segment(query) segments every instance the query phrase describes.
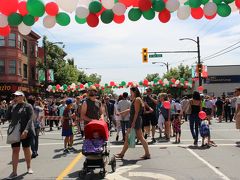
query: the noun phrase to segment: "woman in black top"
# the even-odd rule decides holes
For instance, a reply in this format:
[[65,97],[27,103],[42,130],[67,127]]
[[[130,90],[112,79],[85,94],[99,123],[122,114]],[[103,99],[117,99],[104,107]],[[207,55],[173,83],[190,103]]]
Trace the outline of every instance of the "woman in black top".
[[137,87],[132,87],[130,90],[132,99],[132,103],[130,109],[130,124],[131,126],[132,127],[128,129],[126,134],[125,139],[124,145],[122,151],[118,154],[114,156],[117,158],[123,158],[128,148],[128,135],[130,132],[131,128],[132,128],[134,128],[136,130],[136,134],[137,138],[141,143],[143,146],[145,153],[141,158],[146,159],[150,159],[150,155],[148,145],[146,141],[143,136],[142,127],[142,118],[141,116],[143,112],[143,108],[144,106],[143,101],[142,101],[140,92]]
[[191,112],[189,119],[190,123],[190,128],[192,136],[194,140],[194,145],[197,145],[198,143],[199,128],[200,122],[199,113],[202,109],[201,104],[201,98],[199,92],[195,91],[193,94],[193,98],[190,100]]

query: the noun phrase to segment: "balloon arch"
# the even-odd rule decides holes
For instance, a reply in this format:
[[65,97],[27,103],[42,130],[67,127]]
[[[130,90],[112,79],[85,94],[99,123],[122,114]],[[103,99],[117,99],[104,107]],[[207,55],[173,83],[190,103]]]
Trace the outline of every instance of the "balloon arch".
[[76,83],[78,84],[73,83],[70,85],[65,85],[67,84],[61,85],[60,84],[54,85],[49,85],[47,89],[48,92],[54,92],[52,93],[59,92],[75,92],[84,90],[88,88],[92,85],[95,85],[99,90],[110,89],[115,89],[126,88],[134,86],[141,87],[152,87],[156,86],[164,88],[170,88],[187,89],[191,89],[193,88],[193,84],[194,78],[192,81],[192,79],[188,81],[182,78],[178,80],[177,80],[173,78],[171,80],[163,79],[164,80],[159,79],[155,79],[152,81],[151,82],[146,79],[137,83],[132,81],[128,82],[123,81],[120,83],[119,84],[113,81],[110,82],[103,85],[98,84],[94,84],[90,82],[84,84],[80,83]]
[[52,28],[57,24],[61,26],[65,26],[69,25],[71,20],[70,15],[72,12],[75,16],[75,21],[80,24],[86,24],[91,27],[98,27],[100,19],[105,25],[114,22],[121,25],[125,20],[126,16],[132,21],[138,21],[142,16],[147,20],[152,20],[157,16],[161,23],[167,23],[171,18],[173,12],[176,12],[179,19],[184,20],[191,16],[192,18],[197,19],[206,18],[210,20],[217,16],[226,17],[230,15],[232,11],[236,11],[240,6],[240,0],[98,0],[58,0],[45,3],[41,0],[29,0],[25,1],[15,0],[0,0],[0,35],[5,36],[9,35],[12,26],[17,26],[21,34],[27,35],[31,32],[31,28],[39,19],[39,17],[43,17],[43,26],[46,28]]

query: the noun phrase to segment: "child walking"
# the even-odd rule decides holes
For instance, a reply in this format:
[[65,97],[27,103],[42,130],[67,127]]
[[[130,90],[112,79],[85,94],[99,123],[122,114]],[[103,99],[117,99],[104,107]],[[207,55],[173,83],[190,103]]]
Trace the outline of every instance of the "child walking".
[[175,143],[180,143],[181,133],[181,126],[183,123],[181,120],[180,115],[181,114],[177,113],[172,116],[174,116],[173,123],[173,129],[175,133],[176,137],[175,135]]
[[[209,122],[207,118],[205,120],[204,118],[201,122],[200,127],[200,134],[202,138],[202,147],[206,146],[210,146],[210,133]],[[205,145],[205,141],[207,138],[207,142]]]

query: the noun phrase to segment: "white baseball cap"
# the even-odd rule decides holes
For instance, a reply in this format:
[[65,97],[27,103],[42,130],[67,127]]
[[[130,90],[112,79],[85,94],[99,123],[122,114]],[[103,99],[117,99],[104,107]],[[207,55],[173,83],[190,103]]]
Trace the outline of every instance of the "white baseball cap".
[[15,91],[17,92],[13,93],[14,95],[19,96],[25,96],[23,92],[19,91]]

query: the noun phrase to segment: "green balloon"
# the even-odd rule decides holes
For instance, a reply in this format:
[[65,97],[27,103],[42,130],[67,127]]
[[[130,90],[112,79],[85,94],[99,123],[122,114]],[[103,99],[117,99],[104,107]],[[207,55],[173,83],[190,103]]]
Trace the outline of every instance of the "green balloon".
[[143,17],[148,20],[150,20],[154,19],[155,15],[155,11],[152,9],[147,10],[149,11],[144,11],[143,13]]
[[8,17],[8,22],[10,26],[17,26],[22,23],[22,19],[23,19],[21,15],[17,13],[14,13],[9,16]]
[[125,86],[126,84],[125,80],[124,82],[123,80],[121,83],[122,86]]
[[214,3],[217,4],[217,5],[222,3],[222,0],[213,0]]
[[80,18],[77,16],[75,16],[75,21],[80,24],[82,24],[86,23],[86,18]]
[[128,15],[129,19],[132,21],[136,21],[140,19],[142,14],[142,11],[140,9],[136,8],[133,8],[129,10]]
[[219,4],[217,8],[217,14],[222,17],[226,17],[230,15],[231,13],[231,7],[229,5],[222,3],[223,4]]
[[70,18],[68,14],[64,12],[60,12],[56,17],[56,21],[59,25],[63,26],[67,26],[70,22]]
[[101,21],[106,24],[108,24],[112,22],[114,17],[114,14],[112,10],[105,10],[101,15]]
[[210,1],[208,0],[201,0],[201,4],[205,5],[206,4]]
[[44,15],[45,11],[45,7],[44,3],[40,0],[28,0],[27,3],[27,9],[30,15],[31,15],[35,17],[40,17]]
[[100,2],[96,1],[92,1],[89,5],[89,11],[92,13],[96,13],[100,12],[102,8],[102,4]]
[[230,4],[231,3],[235,1],[233,0],[223,0],[226,4]]
[[199,0],[189,0],[189,6],[193,8],[197,8],[200,7],[202,2]]
[[163,0],[154,0],[152,4],[152,7],[154,11],[160,12],[165,9],[165,4]]
[[23,17],[23,23],[28,26],[32,26],[35,22],[35,18],[31,15],[27,15]]

